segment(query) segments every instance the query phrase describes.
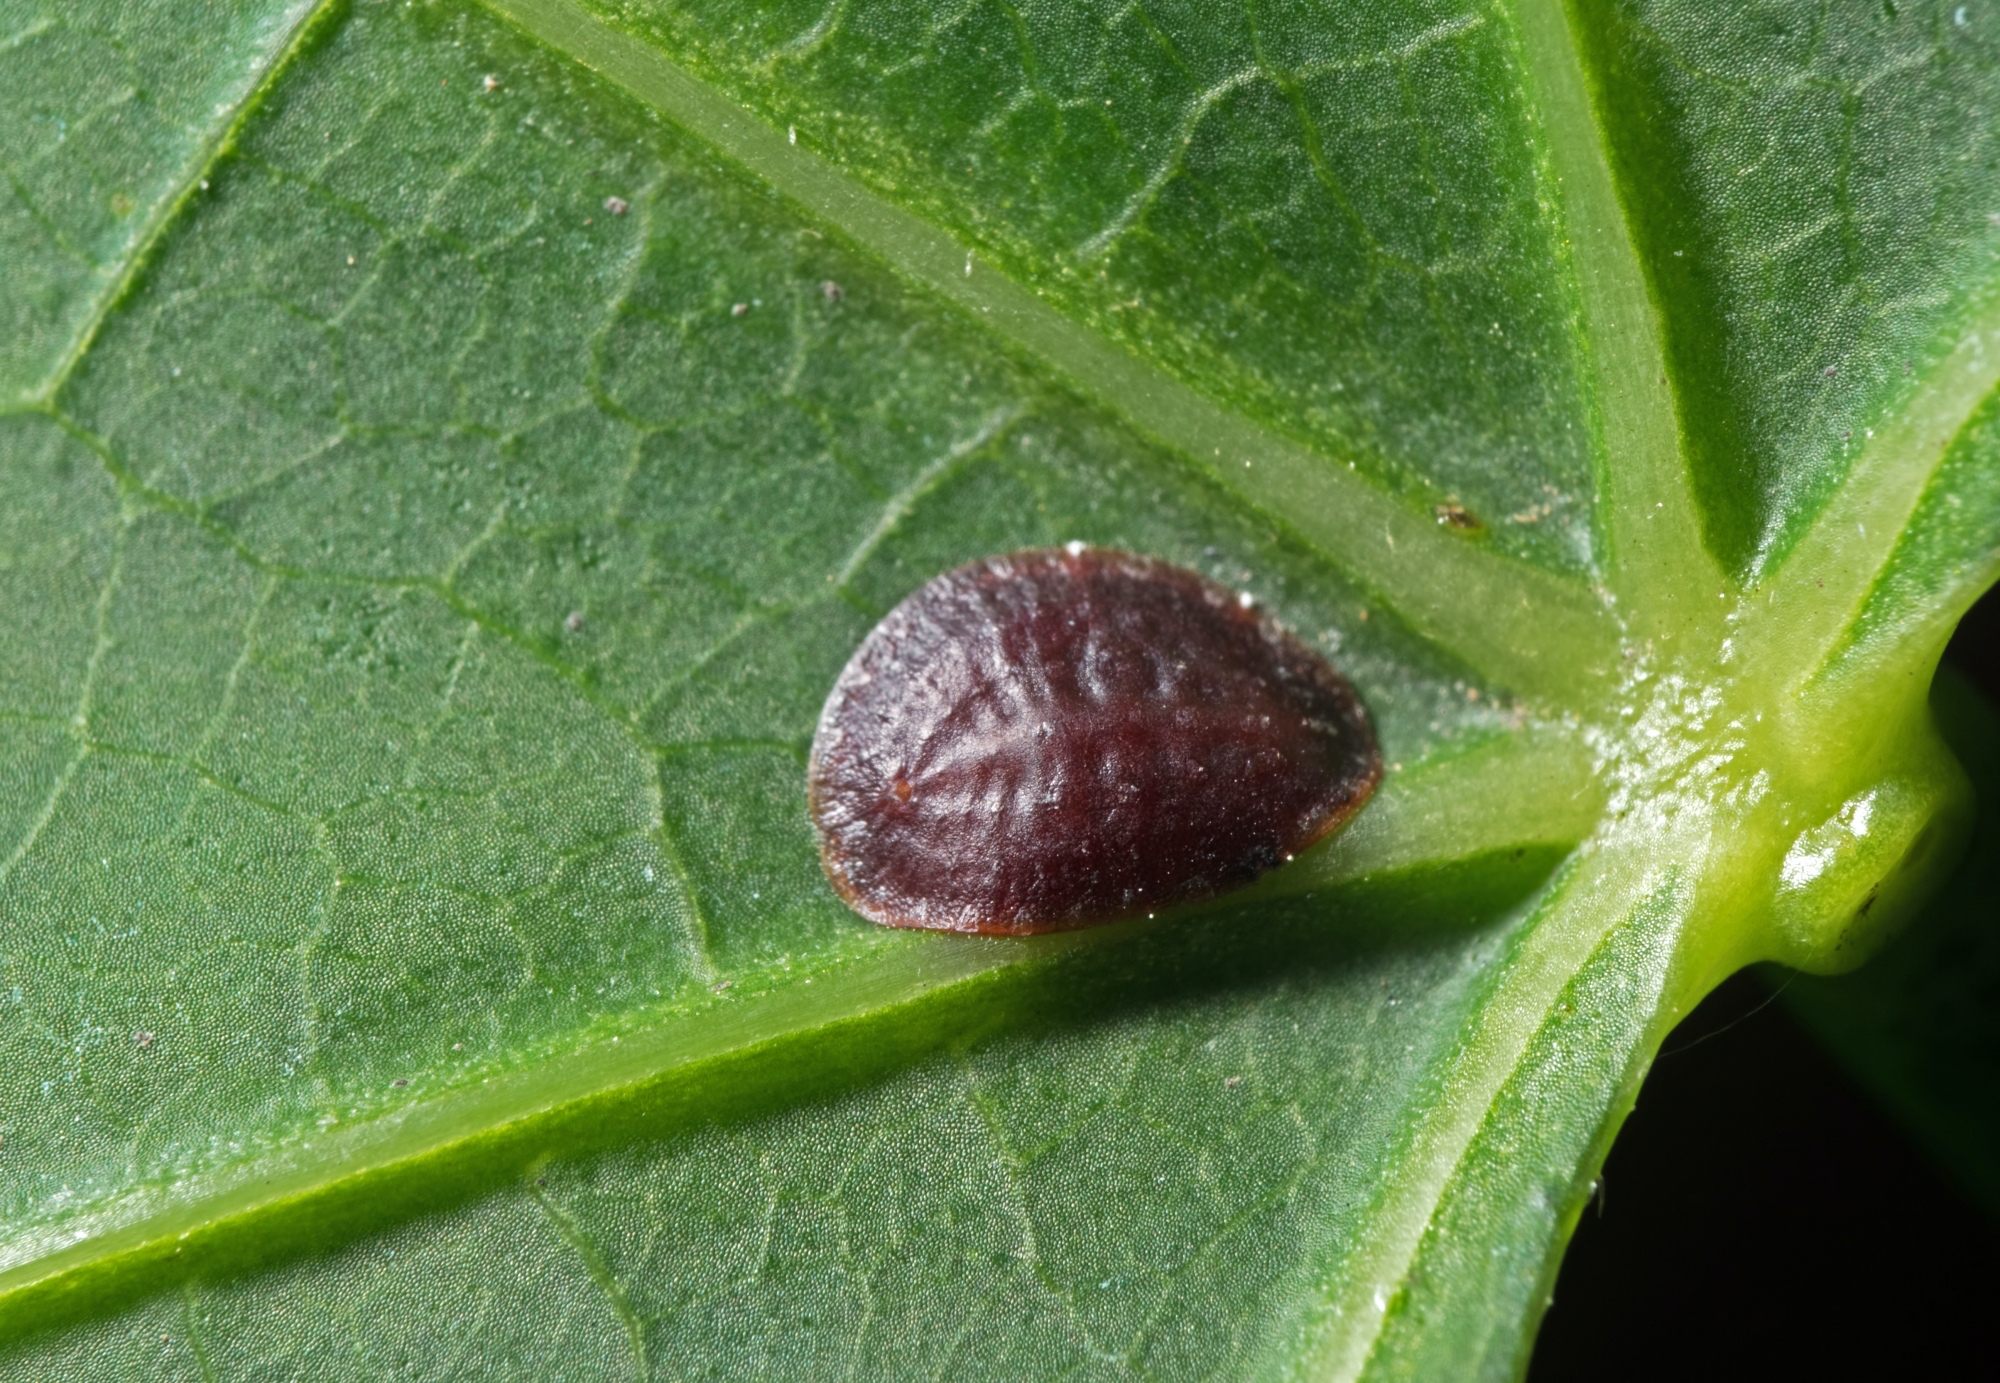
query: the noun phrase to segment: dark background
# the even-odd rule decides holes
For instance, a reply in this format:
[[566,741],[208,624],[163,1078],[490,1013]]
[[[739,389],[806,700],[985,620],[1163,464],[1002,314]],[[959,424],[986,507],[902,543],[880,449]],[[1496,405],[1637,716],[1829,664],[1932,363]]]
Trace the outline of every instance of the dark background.
[[[1782,974],[1744,973],[1722,986],[1670,1035],[1606,1164],[1599,1201],[1586,1209],[1559,1277],[1529,1372],[1530,1383],[1611,1380],[2000,1378],[2000,1226],[1923,1151],[1772,998]],[[2000,703],[2000,590],[1963,620],[1947,657]]]

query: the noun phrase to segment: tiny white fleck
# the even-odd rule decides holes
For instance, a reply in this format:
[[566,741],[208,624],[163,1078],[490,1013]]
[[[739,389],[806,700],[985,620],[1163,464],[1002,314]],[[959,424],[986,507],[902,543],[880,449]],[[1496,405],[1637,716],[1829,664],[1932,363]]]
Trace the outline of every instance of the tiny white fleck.
[[797,139],[796,126],[788,126],[788,142],[792,145],[796,145]]
[[1065,551],[1072,557],[1080,556],[1086,549],[1086,544],[1079,540],[1071,540],[1065,544]]
[[488,74],[483,79],[483,89],[489,93],[499,88],[500,82],[496,75]]
[[1241,608],[1248,609],[1255,604],[1254,598],[1249,592],[1243,592],[1238,594],[1238,603]]

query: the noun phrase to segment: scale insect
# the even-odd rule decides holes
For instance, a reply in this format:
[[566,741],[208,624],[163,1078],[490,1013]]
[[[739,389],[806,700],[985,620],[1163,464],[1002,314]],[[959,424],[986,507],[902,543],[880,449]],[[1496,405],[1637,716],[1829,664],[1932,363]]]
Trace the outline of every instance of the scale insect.
[[809,802],[828,879],[855,911],[883,925],[1018,936],[1085,927],[1218,896],[1242,886],[1342,826],[1373,792],[1382,762],[1368,714],[1353,687],[1320,656],[1241,596],[1187,570],[1147,557],[1075,544],[987,558],[938,576],[901,603],[870,632],[835,683],[820,717],[808,769]]

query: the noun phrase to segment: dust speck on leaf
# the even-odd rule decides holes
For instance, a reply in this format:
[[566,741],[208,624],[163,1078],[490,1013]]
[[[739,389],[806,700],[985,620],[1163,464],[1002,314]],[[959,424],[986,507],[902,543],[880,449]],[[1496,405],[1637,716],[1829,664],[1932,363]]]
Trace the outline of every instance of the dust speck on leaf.
[[629,209],[629,203],[624,199],[614,195],[606,198],[603,204],[605,210],[615,216],[623,216]]
[[491,92],[495,90],[500,86],[500,82],[496,75],[488,74],[482,80],[483,89],[487,92]]
[[142,1049],[149,1048],[155,1043],[155,1034],[149,1031],[142,1030],[135,1033],[134,1038],[136,1046]]
[[397,1078],[391,1082],[393,1088],[402,1088],[408,1085],[407,1079],[401,1078]]
[[739,302],[732,305],[730,310],[733,317],[741,317],[747,314],[750,309],[750,304]]
[[581,630],[585,622],[583,613],[579,610],[572,610],[564,620],[564,626],[566,630],[573,633]]
[[836,302],[841,300],[845,297],[844,289],[836,281],[829,279],[822,282],[821,291],[824,298],[830,302]]

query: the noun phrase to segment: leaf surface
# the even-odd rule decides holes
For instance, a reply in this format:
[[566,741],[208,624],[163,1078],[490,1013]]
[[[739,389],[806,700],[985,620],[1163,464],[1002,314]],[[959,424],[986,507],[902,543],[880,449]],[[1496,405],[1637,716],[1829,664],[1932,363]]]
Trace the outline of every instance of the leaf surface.
[[[1949,859],[1965,820],[1965,780],[1928,725],[1928,669],[1999,551],[1986,398],[1995,63],[1944,11],[1888,41],[1851,15],[1775,58],[1755,23],[1696,32],[1673,10],[1557,6],[1246,10],[625,6],[500,3],[6,12],[9,228],[0,489],[0,1069],[0,1370],[25,1377],[248,1376],[319,1356],[366,1375],[1508,1376],[1522,1365],[1566,1229],[1660,1035],[1711,983],[1749,959],[1850,965]],[[1016,944],[889,932],[862,923],[826,887],[803,809],[803,762],[821,697],[872,621],[930,575],[980,554],[1078,539],[1156,553],[1250,593],[1349,672],[1375,716],[1390,774],[1352,828],[1246,895],[1192,915]],[[1854,89],[1845,167],[1878,169],[1886,239],[1813,278],[1799,267],[1825,210],[1809,158],[1720,175],[1760,131],[1824,127],[1823,69]],[[1852,338],[1807,422],[1797,407],[1811,332]],[[1888,68],[1931,82],[1926,125],[1874,118]],[[1700,273],[1675,277],[1691,216]]]

